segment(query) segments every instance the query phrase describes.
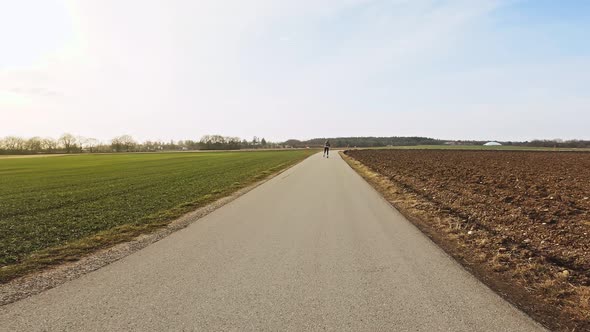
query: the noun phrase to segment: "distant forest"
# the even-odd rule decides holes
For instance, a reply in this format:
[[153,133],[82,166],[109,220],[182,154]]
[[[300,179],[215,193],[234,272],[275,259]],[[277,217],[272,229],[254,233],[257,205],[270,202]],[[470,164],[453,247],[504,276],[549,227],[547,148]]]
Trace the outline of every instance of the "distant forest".
[[397,146],[428,145],[440,145],[445,144],[446,141],[423,137],[397,137],[349,137],[327,138],[315,138],[310,140],[300,141],[295,139],[287,140],[284,144],[294,147],[320,147],[324,145],[326,140],[329,140],[332,147],[374,147]]
[[[0,154],[29,154],[52,153],[97,153],[130,152],[188,151],[199,150],[235,150],[248,149],[313,148],[322,147],[326,140],[330,140],[331,146],[337,148],[352,148],[398,146],[439,145],[482,145],[488,141],[458,140],[445,140],[422,137],[354,137],[316,138],[308,140],[301,140],[291,139],[281,143],[269,142],[262,138],[255,137],[250,140],[242,139],[238,137],[230,137],[218,135],[203,135],[200,140],[160,141],[147,141],[139,142],[129,135],[118,136],[106,142],[95,139],[72,135],[66,133],[57,139],[36,137],[24,138],[12,136],[0,138]],[[497,141],[504,145],[535,147],[590,148],[590,140],[572,140],[566,141],[558,139],[554,140],[536,140],[521,142]]]
[[[445,140],[422,137],[400,137],[394,136],[392,137],[348,137],[326,138],[318,138],[302,141],[294,139],[288,140],[283,144],[293,147],[320,147],[324,145],[326,140],[329,140],[332,147],[342,148],[351,147],[375,147],[398,146],[435,145],[482,145],[489,141],[463,140]],[[537,147],[581,148],[590,148],[590,140],[570,140],[566,141],[558,139],[554,140],[535,140],[522,142],[514,141],[495,141],[503,145],[514,146]]]
[[276,148],[280,148],[285,146],[272,142],[268,142],[263,138],[254,137],[250,140],[241,139],[237,137],[230,137],[218,135],[205,135],[199,140],[187,140],[171,141],[149,140],[139,142],[129,135],[122,135],[105,142],[97,139],[78,136],[67,133],[57,139],[36,137],[26,138],[11,136],[0,138],[0,154],[43,154],[92,153],[137,152],[189,151],[196,150],[230,150]]

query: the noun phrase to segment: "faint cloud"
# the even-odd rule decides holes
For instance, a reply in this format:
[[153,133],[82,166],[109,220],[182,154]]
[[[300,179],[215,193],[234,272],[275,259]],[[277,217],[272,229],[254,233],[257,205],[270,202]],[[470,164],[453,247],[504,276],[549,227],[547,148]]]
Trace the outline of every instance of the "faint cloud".
[[12,88],[7,91],[16,94],[18,94],[35,96],[48,97],[59,96],[62,94],[61,93],[46,88],[38,87],[25,88],[15,87],[17,88]]

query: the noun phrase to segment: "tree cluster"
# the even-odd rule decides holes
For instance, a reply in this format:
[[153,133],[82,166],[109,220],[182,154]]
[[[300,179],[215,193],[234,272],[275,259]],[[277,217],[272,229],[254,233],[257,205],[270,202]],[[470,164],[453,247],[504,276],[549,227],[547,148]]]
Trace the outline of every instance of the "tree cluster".
[[86,149],[88,150],[92,150],[99,144],[98,140],[91,138],[87,138],[66,133],[59,138],[58,139],[37,137],[25,138],[13,136],[4,137],[0,139],[0,154],[24,154],[47,153],[79,153]]
[[199,142],[201,150],[231,150],[248,149],[271,148],[282,148],[283,146],[275,143],[271,143],[267,142],[264,138],[259,138],[254,136],[252,140],[248,141],[244,139],[240,139],[239,137],[233,137],[217,135],[204,135]]
[[38,137],[26,138],[11,136],[0,138],[0,154],[29,154],[52,153],[101,153],[124,152],[146,152],[169,151],[212,150],[229,150],[271,148],[282,148],[279,144],[267,142],[264,138],[255,137],[250,141],[236,137],[229,137],[218,135],[205,135],[198,141],[193,140],[165,141],[154,141],[148,140],[140,143],[128,134],[115,137],[106,143],[94,138],[88,138],[65,133],[59,139]]
[[446,141],[423,137],[397,137],[348,137],[326,138],[316,138],[304,141],[294,140],[296,139],[287,140],[284,144],[289,146],[298,148],[303,147],[322,147],[325,143],[326,139],[330,141],[332,147],[374,147],[397,146],[426,145],[438,145],[442,144]]
[[[322,147],[327,139],[330,141],[332,147],[343,148],[349,147],[351,148],[398,146],[435,145],[482,145],[488,141],[474,140],[443,140],[424,137],[348,137],[326,138],[316,138],[303,141],[295,139],[289,139],[282,144],[287,147],[299,148],[312,147]],[[586,140],[568,140],[555,139],[551,140],[536,140],[520,142],[516,141],[497,141],[504,145],[538,147],[576,148],[590,148],[590,141]]]
[[[330,140],[331,146],[336,148],[401,146],[450,144],[455,145],[482,145],[487,141],[463,140],[442,140],[423,137],[353,137],[317,138],[304,141],[293,139],[280,143],[267,142],[264,138],[254,137],[250,141],[236,137],[217,135],[203,135],[200,140],[158,141],[148,140],[140,143],[129,135],[117,136],[107,142],[103,142],[97,139],[84,137],[65,133],[57,139],[37,137],[26,138],[11,136],[0,138],[0,154],[28,154],[51,153],[102,153],[125,152],[191,151],[196,150],[232,150],[270,148],[293,148],[322,147],[326,140]],[[590,140],[568,140],[554,139],[552,140],[537,140],[518,142],[498,141],[504,145],[557,148],[590,148]]]
[[556,139],[552,140],[533,140],[529,142],[519,143],[513,143],[513,145],[520,145],[534,147],[546,147],[569,148],[590,148],[590,141],[586,140],[567,140]]

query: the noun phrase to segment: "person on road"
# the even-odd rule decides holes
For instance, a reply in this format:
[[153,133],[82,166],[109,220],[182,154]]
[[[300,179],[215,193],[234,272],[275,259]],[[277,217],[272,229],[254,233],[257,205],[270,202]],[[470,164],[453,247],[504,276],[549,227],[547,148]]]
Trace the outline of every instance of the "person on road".
[[327,139],[324,145],[324,154],[323,156],[327,158],[329,158],[330,143]]

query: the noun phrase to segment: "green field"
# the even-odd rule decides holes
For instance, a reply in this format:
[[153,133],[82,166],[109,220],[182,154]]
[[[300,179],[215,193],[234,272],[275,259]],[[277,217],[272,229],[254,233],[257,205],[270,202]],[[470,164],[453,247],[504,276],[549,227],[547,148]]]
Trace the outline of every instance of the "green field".
[[303,159],[314,152],[309,150],[292,150],[286,151],[187,153],[134,154],[82,155],[39,158],[0,159],[0,282],[22,273],[48,265],[74,259],[85,252],[126,240],[155,228],[160,227],[183,214],[250,184]]

